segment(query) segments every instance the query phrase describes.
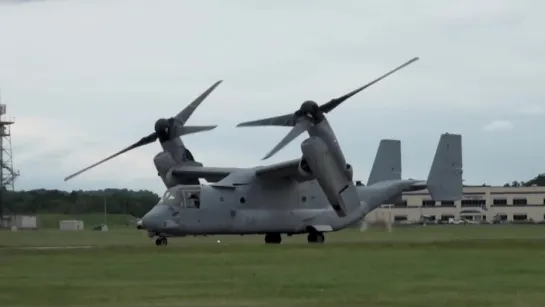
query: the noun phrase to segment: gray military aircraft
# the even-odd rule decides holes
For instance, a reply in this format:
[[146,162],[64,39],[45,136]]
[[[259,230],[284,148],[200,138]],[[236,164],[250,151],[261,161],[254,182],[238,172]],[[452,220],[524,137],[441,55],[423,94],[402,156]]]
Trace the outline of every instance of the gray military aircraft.
[[[293,235],[308,233],[308,243],[323,243],[325,239],[324,233],[342,229],[358,222],[367,214],[383,204],[392,204],[400,201],[402,192],[428,189],[433,199],[442,201],[449,200],[454,201],[462,198],[462,156],[461,135],[443,134],[440,139],[427,181],[410,179],[402,181],[400,155],[391,149],[400,145],[398,140],[381,140],[367,186],[355,185],[347,179],[343,182],[345,187],[334,186],[337,178],[328,173],[322,172],[310,173],[319,168],[307,170],[303,160],[313,155],[305,156],[301,159],[265,166],[251,168],[231,169],[203,167],[181,167],[175,171],[176,176],[224,177],[217,182],[199,185],[177,185],[167,190],[160,201],[139,222],[138,229],[147,229],[150,237],[156,237],[156,245],[166,245],[168,236],[232,234],[237,235],[265,234],[265,243],[281,243],[281,234]],[[344,197],[347,189],[356,193],[355,198]],[[334,165],[323,158],[321,167]],[[322,188],[327,183],[333,187]],[[321,175],[326,174],[315,179],[316,174]]]
[[[193,102],[191,110],[168,120],[157,120],[155,132],[123,150],[65,179],[69,179],[78,174],[133,148],[159,140],[164,150],[155,157],[154,161],[159,174],[168,188],[161,200],[139,221],[138,228],[147,230],[151,238],[157,236],[156,245],[166,245],[169,236],[228,234],[265,234],[265,243],[281,243],[281,234],[289,235],[307,233],[309,243],[324,243],[324,233],[344,228],[360,220],[368,213],[382,204],[399,199],[403,191],[428,189],[434,200],[457,200],[462,198],[462,187],[461,172],[462,164],[460,135],[445,134],[441,138],[427,181],[417,180],[402,180],[395,166],[386,168],[387,162],[394,163],[397,159],[389,159],[378,151],[376,158],[384,162],[376,161],[368,186],[356,186],[352,180],[353,168],[347,163],[333,131],[325,116],[344,101],[366,88],[418,59],[414,58],[370,83],[320,106],[312,101],[307,101],[293,114],[244,123],[238,126],[293,126],[292,130],[265,158],[271,156],[306,130],[310,137],[301,143],[302,158],[265,166],[249,168],[229,168],[205,167],[194,160],[179,138],[180,135],[213,129],[212,126],[196,128],[185,127],[185,122],[198,104],[217,86],[218,82]],[[209,183],[197,184],[199,178],[206,179]]]
[[457,200],[462,198],[462,156],[461,135],[442,134],[427,181],[419,180],[401,180],[399,159],[392,159],[383,153],[388,146],[396,146],[394,142],[384,140],[379,148],[368,186],[357,186],[352,182],[353,171],[351,165],[347,163],[334,133],[325,116],[342,102],[385,77],[417,60],[415,58],[363,87],[320,106],[312,101],[305,101],[299,110],[291,114],[243,123],[237,126],[293,126],[292,130],[264,159],[270,157],[306,130],[310,137],[301,143],[302,158],[265,166],[249,168],[226,168],[195,166],[180,166],[169,170],[168,178],[203,178],[214,183],[198,185],[176,185],[166,191],[159,203],[140,220],[138,227],[148,230],[150,236],[157,236],[156,245],[166,245],[168,236],[230,234],[265,234],[265,243],[281,243],[281,234],[289,235],[307,233],[309,243],[324,243],[324,233],[342,229],[359,221],[368,213],[383,204],[399,201],[402,192],[427,189],[435,200]]

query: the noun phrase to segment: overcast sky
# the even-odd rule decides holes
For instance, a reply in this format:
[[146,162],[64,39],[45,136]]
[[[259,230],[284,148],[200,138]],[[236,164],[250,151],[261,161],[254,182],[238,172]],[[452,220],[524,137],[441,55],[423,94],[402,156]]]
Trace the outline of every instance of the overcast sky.
[[[281,127],[234,128],[239,122],[294,112],[304,100],[311,99],[321,103],[354,89],[415,56],[420,60],[356,96],[328,115],[348,160],[355,167],[355,177],[366,182],[380,138],[393,138],[402,140],[403,177],[426,178],[440,134],[446,132],[463,134],[464,176],[468,184],[499,184],[516,179],[526,180],[545,170],[545,120],[545,34],[545,1],[461,0],[344,0],[340,1],[162,0],[49,0],[14,5],[7,1],[0,5],[0,88],[10,116],[16,119],[12,134],[15,167],[22,172],[15,189],[53,188],[70,190],[121,187],[162,191],[163,187],[151,159],[161,148],[157,142],[121,156],[68,182],[63,181],[64,177],[134,142],[152,132],[155,119],[174,115],[215,81],[224,80],[193,115],[188,124],[218,124],[214,131],[183,137],[197,160],[209,166],[254,166],[290,129]],[[266,162],[272,163],[300,156],[302,136]]]

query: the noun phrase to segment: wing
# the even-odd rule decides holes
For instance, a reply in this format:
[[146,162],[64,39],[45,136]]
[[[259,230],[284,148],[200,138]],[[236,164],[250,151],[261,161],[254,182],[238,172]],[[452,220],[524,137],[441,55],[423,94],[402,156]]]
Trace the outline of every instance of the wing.
[[180,166],[172,169],[172,175],[177,177],[194,178],[203,178],[208,181],[216,182],[221,180],[230,174],[242,170],[241,168],[235,168],[213,167],[191,166]]
[[[173,169],[172,174],[173,176],[189,178],[202,178],[212,182],[218,182],[225,178],[229,175],[237,172],[243,174],[248,174],[249,172],[254,172],[257,177],[263,180],[274,180],[287,179],[289,178],[301,182],[315,179],[313,176],[305,176],[299,172],[299,168],[300,158],[274,164],[265,166],[257,166],[254,170],[246,168],[209,167],[195,166],[180,166]],[[241,180],[245,182],[251,177],[244,176],[244,180],[242,177],[233,180]]]
[[299,170],[299,166],[301,159],[294,159],[292,160],[286,161],[266,166],[261,166],[256,168],[256,176],[264,180],[274,180],[290,178],[300,182],[311,180],[315,177],[311,176],[301,174]]

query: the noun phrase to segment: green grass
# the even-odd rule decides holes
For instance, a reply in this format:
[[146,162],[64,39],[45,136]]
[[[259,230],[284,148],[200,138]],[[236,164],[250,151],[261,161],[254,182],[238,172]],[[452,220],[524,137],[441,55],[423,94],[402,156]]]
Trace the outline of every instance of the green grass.
[[[349,230],[327,235],[323,246],[308,245],[304,236],[295,236],[276,246],[265,246],[261,236],[220,236],[200,238],[170,238],[168,247],[155,247],[145,233],[132,230],[65,232],[56,231],[0,232],[0,260],[0,306],[99,306],[103,307],[174,306],[402,306],[545,306],[545,226],[442,226],[434,227],[395,228],[391,234],[383,230],[370,230],[362,233],[356,230]],[[24,246],[65,246],[70,245],[92,245],[98,247],[86,249],[25,249]]]
[[[104,224],[104,215],[102,214],[56,214],[39,214],[37,216],[38,224],[40,228],[52,229],[59,229],[59,222],[62,220],[82,220],[84,223],[84,227],[88,229],[96,225]],[[129,225],[135,225],[129,222],[135,220],[135,218],[129,215],[123,214],[107,214],[107,223],[110,228],[123,228]]]

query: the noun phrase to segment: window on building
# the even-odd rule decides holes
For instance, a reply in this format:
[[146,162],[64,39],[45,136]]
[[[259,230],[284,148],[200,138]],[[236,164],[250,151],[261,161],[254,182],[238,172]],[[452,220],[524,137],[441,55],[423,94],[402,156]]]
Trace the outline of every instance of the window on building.
[[431,223],[435,222],[436,218],[436,216],[434,215],[422,215],[420,218],[421,222],[430,223]]
[[543,200],[543,204],[545,205],[545,197]]
[[461,216],[462,221],[463,220],[470,221],[474,221],[474,216],[472,215],[465,215]]
[[441,206],[448,207],[454,207],[455,205],[454,201],[441,201]]
[[507,216],[506,214],[494,214],[492,217],[492,223],[494,224],[498,224],[506,222],[508,217]]
[[500,198],[497,198],[493,199],[493,205],[507,205],[507,199]]
[[407,215],[395,215],[394,217],[394,221],[396,222],[407,221],[408,219]]
[[514,198],[513,201],[513,205],[527,205],[527,199],[525,198]]
[[527,214],[514,214],[513,217],[513,221],[526,221],[527,219]]
[[486,205],[486,200],[482,199],[465,199],[461,201],[461,206],[464,207],[481,207]]
[[422,200],[422,206],[425,207],[434,207],[435,205],[435,201],[433,200]]
[[441,215],[440,220],[444,222],[448,222],[450,218],[454,219],[454,215]]
[[407,200],[403,200],[402,202],[396,203],[395,202],[394,207],[407,207]]

